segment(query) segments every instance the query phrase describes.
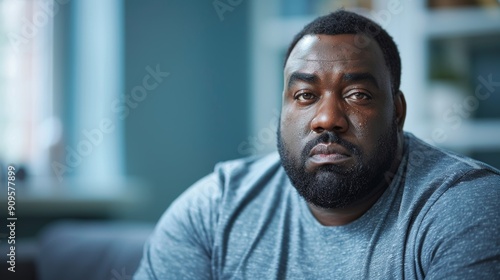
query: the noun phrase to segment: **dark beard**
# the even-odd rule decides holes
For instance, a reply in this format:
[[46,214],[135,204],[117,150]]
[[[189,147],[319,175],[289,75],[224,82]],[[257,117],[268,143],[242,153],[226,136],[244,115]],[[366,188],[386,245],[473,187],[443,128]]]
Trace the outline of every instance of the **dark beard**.
[[[315,139],[308,142],[301,153],[300,159],[296,159],[292,157],[281,136],[281,130],[279,124],[277,134],[277,143],[282,165],[291,181],[293,185],[301,196],[308,202],[318,207],[332,209],[343,208],[365,197],[373,190],[381,184],[389,183],[383,181],[385,172],[389,170],[396,155],[397,145],[397,127],[394,123],[388,130],[377,142],[377,151],[368,159],[357,146],[349,142],[342,139],[332,132],[326,131],[321,134]],[[350,168],[344,168],[334,165],[324,165],[317,168],[315,172],[307,172],[305,166],[306,161],[311,150],[315,146],[320,143],[336,143],[347,149],[356,160],[356,165]]]

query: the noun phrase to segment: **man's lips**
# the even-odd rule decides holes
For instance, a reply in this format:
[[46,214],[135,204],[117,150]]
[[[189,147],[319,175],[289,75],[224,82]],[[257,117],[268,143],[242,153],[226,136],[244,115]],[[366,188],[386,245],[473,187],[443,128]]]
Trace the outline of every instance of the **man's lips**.
[[350,154],[345,148],[338,144],[334,143],[320,143],[313,147],[309,155],[309,159],[313,165],[334,164],[339,164],[351,158]]

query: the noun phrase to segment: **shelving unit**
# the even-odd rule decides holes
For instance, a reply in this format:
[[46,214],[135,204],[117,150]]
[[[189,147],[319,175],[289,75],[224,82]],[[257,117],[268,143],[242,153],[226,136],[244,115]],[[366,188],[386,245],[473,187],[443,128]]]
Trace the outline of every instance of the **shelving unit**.
[[487,35],[500,32],[500,8],[459,8],[451,10],[443,10],[423,11],[426,24],[426,32],[428,37],[433,38],[457,36],[483,35]]
[[[486,41],[497,37],[500,43],[500,7],[486,8],[474,7],[445,9],[429,9],[426,5],[426,1],[402,1],[396,12],[389,6],[391,1],[381,0],[372,0],[372,10],[356,10],[378,22],[392,35],[400,50],[403,67],[401,88],[405,95],[408,107],[405,129],[432,144],[467,154],[471,154],[477,151],[487,151],[500,152],[500,118],[488,119],[461,118],[459,125],[450,125],[434,112],[445,112],[454,106],[454,103],[439,102],[432,92],[434,83],[429,74],[432,65],[430,44],[437,40],[461,40],[465,42],[479,38]],[[258,135],[259,131],[268,126],[270,120],[280,107],[282,88],[282,72],[283,56],[290,41],[301,28],[320,14],[309,14],[293,16],[281,16],[279,1],[267,2],[263,0],[252,1],[253,11],[253,24],[252,91],[253,135]],[[461,88],[462,95],[457,91],[455,98],[447,101],[456,102],[466,102],[466,97],[475,94],[470,88]],[[500,65],[497,73],[493,73],[493,81],[500,81]],[[377,20],[377,15],[383,14],[387,16],[383,23]],[[274,145],[270,144],[263,152],[274,150]],[[500,86],[492,94],[500,94]],[[325,14],[330,11],[320,13]]]
[[[466,66],[459,70],[467,72],[464,78],[470,82],[457,81],[462,85],[462,95],[457,91],[454,103],[442,106],[443,115],[431,119],[427,124],[432,128],[431,133],[440,130],[446,137],[444,141],[434,144],[467,154],[473,154],[477,152],[500,152],[500,118],[481,119],[473,116],[477,109],[474,103],[496,102],[500,99],[493,98],[479,99],[475,91],[479,86],[484,87],[479,77],[488,80],[488,75],[492,75],[493,81],[500,81],[500,63],[494,72],[480,73],[470,67],[473,61],[472,54],[474,47],[492,43],[497,45],[500,51],[500,7],[486,8],[477,7],[429,10],[425,6],[421,11],[426,24],[424,29],[423,40],[426,44],[426,48],[422,51],[427,62],[426,72],[431,72],[430,59],[430,46],[438,41],[447,42],[451,45],[458,44],[457,48],[463,54]],[[453,125],[449,122],[444,121],[444,114],[456,105],[468,107],[471,117],[461,117],[460,125]],[[436,80],[430,79],[428,74],[425,80],[420,81],[426,86],[427,95],[432,92],[431,87]],[[490,95],[500,95],[500,87],[496,87]],[[490,163],[500,168],[500,161]],[[428,133],[423,136],[432,139],[432,135]],[[487,89],[482,88],[480,92],[484,94]],[[461,116],[456,112],[454,117]]]

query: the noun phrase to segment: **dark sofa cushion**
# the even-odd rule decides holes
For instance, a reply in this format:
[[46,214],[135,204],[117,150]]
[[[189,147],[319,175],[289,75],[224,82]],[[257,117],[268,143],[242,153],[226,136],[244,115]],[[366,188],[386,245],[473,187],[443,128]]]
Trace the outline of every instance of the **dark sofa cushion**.
[[65,279],[77,280],[82,279],[88,280],[111,279],[122,280],[131,279],[140,262],[144,243],[155,226],[151,224],[122,222],[106,222],[64,221],[55,223],[46,228],[40,235],[40,248],[37,263],[38,279],[42,280]]

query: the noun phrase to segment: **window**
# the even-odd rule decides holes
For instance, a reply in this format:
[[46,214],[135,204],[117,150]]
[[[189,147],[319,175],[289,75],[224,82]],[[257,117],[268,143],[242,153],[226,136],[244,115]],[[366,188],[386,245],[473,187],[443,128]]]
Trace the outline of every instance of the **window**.
[[[2,0],[0,4],[0,133],[0,163],[26,167],[29,176],[62,182],[66,178],[107,181],[116,179],[123,175],[122,160],[122,125],[112,110],[111,103],[120,97],[122,91],[122,9],[122,2],[118,0],[110,1],[89,0],[81,1],[57,0]],[[102,128],[104,120],[108,133],[99,138],[92,133]],[[71,161],[76,154],[81,158],[77,163]]]
[[49,173],[47,163],[51,146],[58,142],[61,136],[60,122],[56,116],[52,104],[52,35],[53,17],[46,12],[50,1],[33,1],[5,0],[0,2],[0,125],[0,162],[7,164],[13,163],[26,166],[32,174],[42,175]]

